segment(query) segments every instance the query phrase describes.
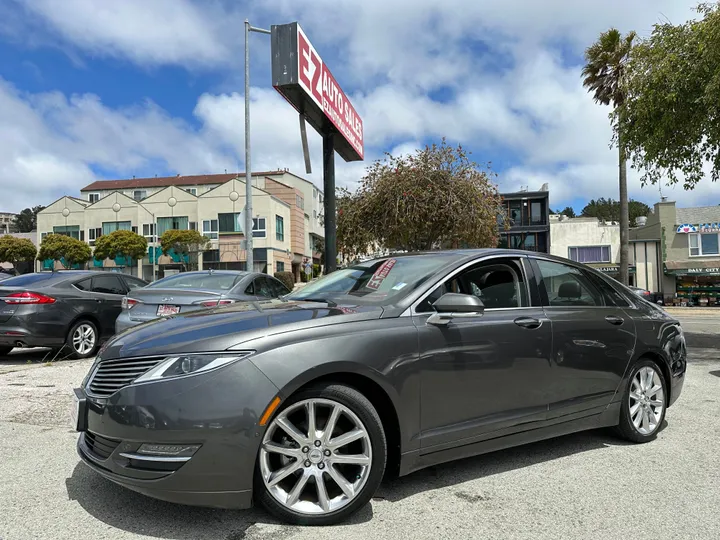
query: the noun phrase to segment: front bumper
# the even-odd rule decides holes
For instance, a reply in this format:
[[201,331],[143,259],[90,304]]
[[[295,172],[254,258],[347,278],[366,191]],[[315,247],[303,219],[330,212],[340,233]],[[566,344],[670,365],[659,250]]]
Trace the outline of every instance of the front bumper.
[[[262,428],[258,424],[260,416],[277,393],[277,388],[247,359],[207,374],[124,387],[105,400],[95,399],[88,395],[80,426],[88,428],[78,438],[77,451],[83,461],[101,475],[118,484],[151,497],[182,504],[223,508],[247,508],[251,506],[253,477]],[[201,445],[196,453],[186,461],[143,461],[125,457],[134,455],[143,443]]]

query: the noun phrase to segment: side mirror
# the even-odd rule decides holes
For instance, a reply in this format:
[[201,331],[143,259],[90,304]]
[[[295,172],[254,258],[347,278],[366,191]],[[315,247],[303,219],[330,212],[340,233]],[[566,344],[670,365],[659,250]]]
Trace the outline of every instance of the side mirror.
[[477,296],[453,293],[446,293],[432,305],[437,312],[433,314],[428,318],[428,324],[445,325],[455,318],[477,318],[483,315],[485,308],[483,303]]

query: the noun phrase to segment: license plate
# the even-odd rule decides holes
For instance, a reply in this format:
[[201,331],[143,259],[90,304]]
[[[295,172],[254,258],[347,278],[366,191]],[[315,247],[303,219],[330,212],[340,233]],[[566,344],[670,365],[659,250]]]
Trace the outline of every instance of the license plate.
[[86,406],[85,408],[86,402],[84,392],[80,389],[74,389],[70,414],[73,426],[76,431],[84,431],[86,428]]
[[167,316],[177,314],[180,310],[180,306],[166,305],[158,305],[157,316]]

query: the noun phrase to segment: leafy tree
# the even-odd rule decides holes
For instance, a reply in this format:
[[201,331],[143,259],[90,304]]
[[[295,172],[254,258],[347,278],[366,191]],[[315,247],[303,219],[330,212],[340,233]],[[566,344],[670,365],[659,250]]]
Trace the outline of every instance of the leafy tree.
[[370,166],[355,193],[342,189],[338,191],[337,206],[338,210],[337,223],[338,251],[350,258],[375,250],[379,247],[412,251],[434,249],[446,245],[459,245],[475,247],[496,246],[498,233],[497,218],[501,202],[496,186],[491,183],[489,170],[481,170],[461,147],[450,147],[443,138],[440,145],[433,144],[409,156],[397,157],[388,154]]
[[617,131],[622,134],[622,139],[635,168],[643,170],[642,182],[655,184],[663,178],[670,184],[682,182],[685,189],[691,189],[706,175],[708,162],[712,181],[717,181],[720,175],[720,64],[720,3],[700,4],[698,11],[702,18],[678,25],[656,24],[651,35],[633,48],[628,66],[628,74],[623,85],[627,98],[614,116]]
[[[586,50],[585,55],[586,64],[582,72],[584,78],[583,84],[593,95],[595,102],[604,105],[611,105],[615,111],[624,104],[625,96],[624,82],[628,60],[636,34],[631,32],[624,36],[616,29],[612,28],[606,32],[602,33],[597,41]],[[621,129],[617,131],[619,158],[620,237],[620,263],[619,276],[622,283],[627,285],[629,281],[629,226],[626,158],[623,133]]]
[[554,214],[561,214],[565,215],[570,218],[572,218],[577,217],[573,208],[569,206],[566,206],[563,210],[552,212]]
[[94,258],[98,260],[111,259],[118,257],[123,257],[133,259],[141,259],[147,254],[147,242],[146,238],[130,230],[118,230],[106,235],[102,236],[96,240],[94,254]]
[[34,261],[37,251],[32,241],[28,239],[6,235],[0,238],[0,262],[7,262],[12,264],[16,269],[21,263]]
[[170,229],[161,235],[159,240],[163,254],[167,255],[171,249],[178,255],[187,255],[193,268],[197,262],[198,252],[206,250],[211,240],[196,230],[188,230]]
[[76,239],[69,236],[57,234],[49,234],[42,240],[37,258],[38,260],[42,261],[50,259],[56,261],[64,260],[66,267],[71,267],[76,264],[86,264],[92,257],[92,253],[89,245],[82,241]]
[[[601,198],[596,200],[591,200],[583,209],[581,213],[582,217],[594,217],[608,221],[619,221],[620,215],[620,203],[612,199]],[[642,202],[630,199],[629,202],[629,217],[630,223],[635,223],[636,217],[648,216],[650,212],[650,207]]]
[[37,229],[37,213],[45,208],[45,206],[38,205],[38,206],[23,209],[13,220],[13,228],[20,232],[31,232]]

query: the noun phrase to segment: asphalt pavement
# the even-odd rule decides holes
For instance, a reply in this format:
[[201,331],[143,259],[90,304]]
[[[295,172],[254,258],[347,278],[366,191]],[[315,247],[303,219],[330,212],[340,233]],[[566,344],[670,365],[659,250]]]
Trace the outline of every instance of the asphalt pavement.
[[689,319],[683,325],[715,348],[692,348],[685,387],[679,401],[668,411],[665,425],[657,440],[645,445],[631,445],[618,440],[605,430],[582,433],[430,468],[383,485],[375,499],[346,525],[323,528],[304,528],[281,525],[260,510],[230,511],[185,507],[150,499],[110,483],[81,464],[75,452],[76,434],[69,423],[70,391],[84,378],[91,360],[46,363],[43,351],[22,351],[0,362],[0,540],[51,539],[220,539],[224,540],[345,539],[438,539],[442,538],[525,539],[720,539],[720,347],[715,320],[695,322]]

